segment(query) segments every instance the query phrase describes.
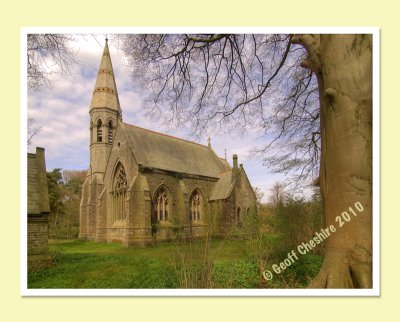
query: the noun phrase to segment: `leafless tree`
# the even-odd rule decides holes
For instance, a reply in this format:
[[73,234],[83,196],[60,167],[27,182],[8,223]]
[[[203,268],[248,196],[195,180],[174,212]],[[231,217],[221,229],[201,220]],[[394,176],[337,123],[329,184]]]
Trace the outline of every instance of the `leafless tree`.
[[279,203],[283,203],[285,199],[286,194],[285,190],[285,186],[284,184],[280,182],[276,182],[272,187],[270,190],[271,193],[270,198],[270,202],[273,207],[276,207]]
[[28,87],[34,90],[38,90],[46,86],[51,87],[52,83],[51,79],[51,75],[69,73],[72,65],[76,62],[74,59],[74,51],[73,51],[70,43],[76,39],[72,35],[62,34],[27,34],[27,77]]
[[81,180],[82,184],[84,182],[87,176],[87,171],[85,170],[63,170],[62,172],[63,182],[67,183],[67,184],[72,180],[77,180],[75,179]]
[[[159,115],[177,124],[190,121],[195,133],[200,133],[208,128],[231,129],[258,128],[265,133],[266,145],[253,151],[263,157],[265,164],[275,171],[282,172],[294,171],[298,174],[298,178],[310,180],[318,175],[320,147],[318,91],[316,79],[311,71],[301,67],[300,63],[307,53],[303,47],[291,44],[292,35],[255,35],[220,34],[216,35],[127,35],[123,37],[123,48],[129,59],[133,77],[151,94],[146,99],[146,106],[153,115]],[[166,106],[170,107],[169,111],[164,110]]]
[[27,135],[28,133],[27,139],[27,143],[29,146],[32,142],[33,137],[39,133],[41,129],[41,127],[39,126],[35,126],[36,122],[33,118],[29,118],[27,121]]
[[254,187],[253,189],[256,196],[257,207],[259,207],[261,205],[261,201],[265,194],[262,191],[260,187]]
[[132,75],[143,87],[148,95],[146,103],[151,112],[177,124],[190,121],[197,133],[209,127],[232,128],[260,128],[264,131],[267,144],[257,151],[262,153],[266,165],[280,172],[294,171],[297,175],[297,180],[304,179],[311,181],[318,176],[318,181],[325,204],[325,223],[335,225],[335,217],[356,202],[363,215],[349,223],[327,241],[326,256],[320,273],[311,284],[312,287],[372,287],[372,236],[371,232],[372,214],[372,36],[359,34],[354,35],[304,34],[295,35],[235,34],[198,34],[160,35],[123,35],[123,48],[132,67]]

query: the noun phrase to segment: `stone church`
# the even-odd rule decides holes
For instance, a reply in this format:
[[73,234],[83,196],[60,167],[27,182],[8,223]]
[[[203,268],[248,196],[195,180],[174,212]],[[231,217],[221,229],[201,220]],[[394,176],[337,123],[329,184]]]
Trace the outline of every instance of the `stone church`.
[[238,158],[234,154],[232,168],[226,159],[218,157],[209,144],[203,145],[122,122],[122,114],[108,46],[106,41],[90,105],[90,166],[83,187],[80,208],[80,238],[104,242],[119,242],[127,246],[134,244],[146,244],[158,240],[170,240],[178,237],[201,236],[208,233],[226,234],[241,226],[247,215],[256,215],[256,197],[242,165],[238,165]]

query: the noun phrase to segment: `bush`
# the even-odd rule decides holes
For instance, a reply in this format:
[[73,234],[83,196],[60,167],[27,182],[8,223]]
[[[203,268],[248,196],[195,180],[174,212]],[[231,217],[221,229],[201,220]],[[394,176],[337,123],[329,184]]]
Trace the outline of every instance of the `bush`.
[[[323,261],[323,256],[308,253],[304,255],[300,255],[298,260],[294,262],[291,266],[287,268],[279,274],[274,274],[273,278],[270,281],[266,282],[266,288],[303,288],[307,287],[310,282],[316,275],[318,273]],[[276,259],[275,263],[277,264],[282,261],[282,258]]]
[[[274,251],[278,254],[281,253],[285,254],[292,249],[297,248],[297,246],[303,242],[310,240],[316,231],[319,231],[323,226],[323,208],[322,201],[318,194],[314,194],[312,201],[305,201],[304,198],[296,198],[292,196],[286,196],[285,201],[281,201],[276,204],[273,215],[269,218],[269,224],[280,237],[279,247]],[[313,253],[321,254],[323,251],[323,244],[320,244],[319,246],[313,249]]]
[[212,286],[211,277],[213,264],[215,260],[211,253],[211,237],[209,234],[208,236],[194,240],[177,240],[174,244],[175,246],[174,250],[170,256],[171,265],[175,273],[175,280],[178,288],[211,288]]
[[220,261],[215,263],[213,268],[212,275],[212,280],[213,288],[259,288],[260,276],[258,267],[255,262],[248,260],[239,260],[241,261],[234,262]]

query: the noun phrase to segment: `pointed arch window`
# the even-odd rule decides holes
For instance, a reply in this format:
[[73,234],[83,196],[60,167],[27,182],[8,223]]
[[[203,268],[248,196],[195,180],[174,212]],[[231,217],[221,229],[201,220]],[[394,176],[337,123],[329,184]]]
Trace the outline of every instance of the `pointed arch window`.
[[190,216],[191,220],[196,221],[200,221],[202,216],[201,217],[202,199],[201,194],[196,190],[192,195],[190,199]]
[[238,207],[236,213],[236,220],[239,225],[241,224],[241,209],[242,208]]
[[113,221],[126,219],[127,212],[125,202],[128,185],[127,184],[127,179],[125,170],[122,164],[120,162],[116,169],[113,182],[112,201],[112,209]]
[[102,142],[102,121],[99,119],[97,123],[97,142]]
[[160,188],[155,197],[155,217],[157,221],[163,221],[168,220],[169,216],[169,198],[168,191],[164,188],[166,187],[161,187],[163,188]]
[[113,124],[111,120],[108,123],[108,127],[107,125],[108,131],[108,143],[112,143],[113,141]]

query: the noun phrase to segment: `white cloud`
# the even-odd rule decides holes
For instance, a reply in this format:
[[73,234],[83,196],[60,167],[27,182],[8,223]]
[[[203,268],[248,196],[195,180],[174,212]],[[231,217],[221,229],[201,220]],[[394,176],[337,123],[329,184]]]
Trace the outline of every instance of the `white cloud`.
[[[89,160],[89,106],[98,68],[103,50],[104,36],[99,37],[101,45],[91,36],[87,36],[86,40],[82,39],[75,44],[77,52],[77,59],[79,63],[70,75],[66,75],[55,80],[53,90],[45,89],[38,92],[28,91],[28,118],[34,118],[42,128],[39,134],[33,138],[33,143],[29,148],[32,152],[35,146],[43,146],[46,150],[46,159],[48,171],[53,168],[76,169],[87,169]],[[268,169],[262,166],[261,161],[249,160],[249,151],[256,145],[262,144],[259,139],[260,133],[255,129],[250,129],[242,135],[237,133],[231,134],[212,133],[211,138],[211,144],[214,150],[219,156],[224,157],[226,148],[228,162],[232,163],[232,155],[236,153],[239,158],[239,163],[243,163],[253,187],[260,187],[265,194],[263,201],[267,200],[270,189],[275,181],[282,180],[282,176],[268,174]],[[169,129],[148,119],[142,107],[140,94],[135,91],[125,65],[122,53],[110,42],[110,49],[123,116],[124,122],[147,128],[192,140],[188,129]],[[202,144],[207,144],[207,137],[205,136],[196,141]]]

